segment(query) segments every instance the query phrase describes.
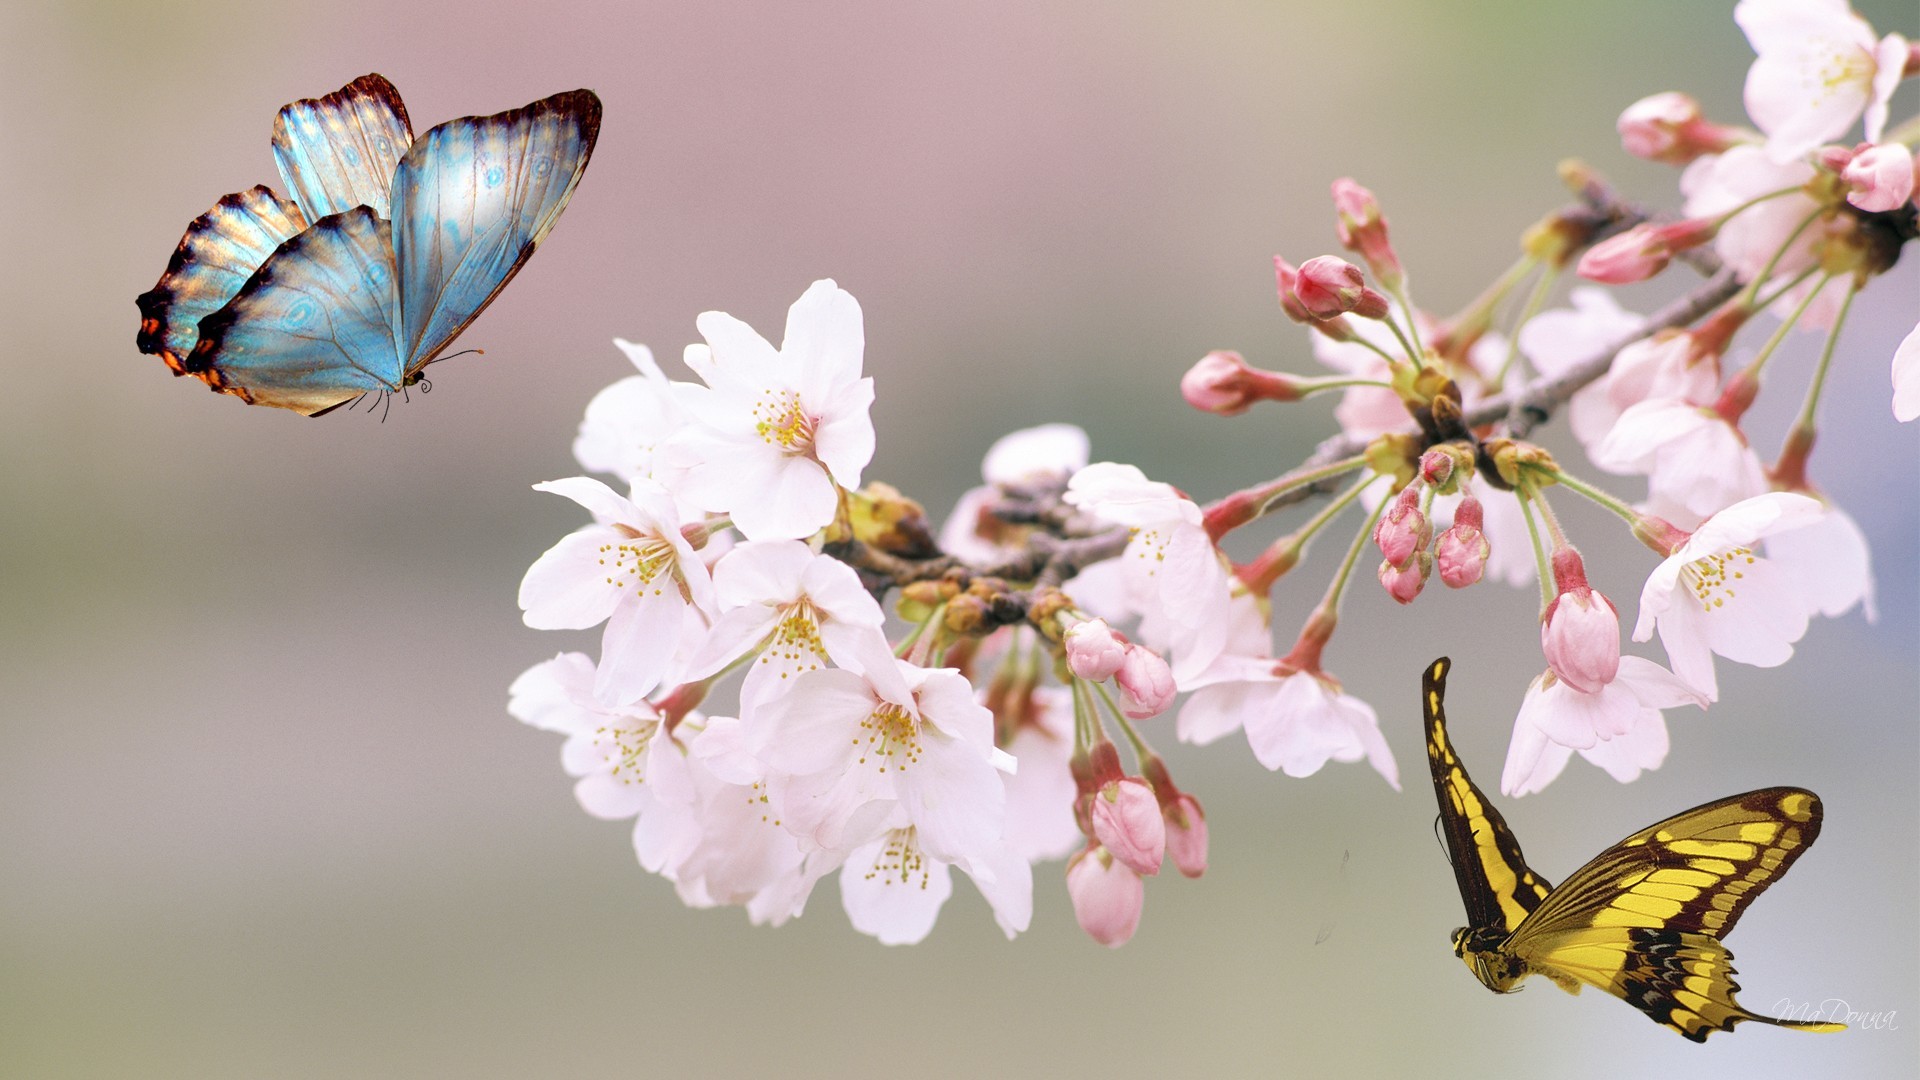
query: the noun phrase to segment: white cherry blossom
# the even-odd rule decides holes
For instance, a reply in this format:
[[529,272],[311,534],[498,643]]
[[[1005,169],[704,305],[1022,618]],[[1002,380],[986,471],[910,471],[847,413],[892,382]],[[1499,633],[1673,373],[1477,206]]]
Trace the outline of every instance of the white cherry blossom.
[[585,470],[613,475],[630,484],[642,479],[652,479],[673,490],[675,473],[656,451],[684,424],[685,416],[675,399],[671,383],[647,347],[617,338],[613,340],[639,372],[606,386],[590,400],[573,446],[574,455]]
[[1704,517],[1768,489],[1765,467],[1738,428],[1711,408],[1678,398],[1652,398],[1628,408],[1590,455],[1597,466],[1613,473],[1644,473],[1649,477],[1650,497],[1657,506],[1671,505],[1683,507],[1695,517]]
[[997,766],[1005,756],[993,748],[992,714],[974,700],[972,688],[956,670],[922,668],[896,661],[899,678],[878,680],[843,669],[816,670],[799,676],[787,693],[769,700],[742,719],[748,750],[768,768],[776,810],[805,847],[847,852],[880,836],[896,808],[904,811],[906,823],[917,827],[920,846],[943,861],[961,863],[978,879],[994,849],[1003,846],[1005,793]]
[[527,625],[539,629],[585,629],[607,621],[595,686],[600,697],[622,703],[638,700],[658,686],[713,610],[712,584],[706,567],[683,535],[675,505],[664,489],[649,480],[635,484],[629,499],[591,478],[577,477],[536,484],[534,489],[564,495],[590,511],[596,520],[559,541],[530,566],[520,586],[519,601]]
[[[841,561],[816,553],[798,541],[749,541],[736,546],[713,567],[714,594],[720,613],[685,678],[690,680],[706,678],[752,650],[759,650],[739,694],[743,712],[785,689],[801,673],[834,664],[873,673],[876,678],[891,678],[894,662],[884,635],[885,614],[851,568]],[[896,685],[895,694],[905,693],[904,683]]]
[[1705,709],[1708,699],[1670,671],[1642,657],[1621,656],[1616,676],[1588,694],[1545,672],[1534,680],[1518,713],[1501,782],[1502,794],[1517,796],[1538,792],[1558,777],[1575,751],[1622,783],[1634,780],[1641,771],[1659,767],[1670,746],[1662,710],[1688,704]]
[[1889,98],[1900,79],[1908,51],[1906,40],[1896,33],[1877,40],[1870,25],[1851,10],[1846,0],[1741,0],[1733,14],[1757,55],[1745,83],[1745,102],[1749,116],[1768,135],[1767,152],[1776,161],[1795,160],[1822,143],[1840,138],[1864,112],[1866,141],[1878,143],[1887,118]]
[[1807,527],[1772,534],[1767,541],[1767,553],[1801,589],[1812,612],[1835,618],[1859,604],[1868,622],[1877,621],[1874,581],[1867,538],[1854,520],[1836,505],[1825,503],[1827,513]]
[[1920,417],[1920,324],[1916,328],[1907,335],[1896,349],[1891,366],[1893,392],[1892,407],[1896,419],[1902,423]]
[[832,522],[837,509],[838,489],[856,489],[874,451],[875,436],[868,410],[873,400],[873,380],[861,377],[864,343],[861,311],[855,299],[829,279],[815,282],[790,309],[783,346],[777,350],[743,321],[721,312],[704,312],[696,322],[708,344],[688,346],[684,360],[706,385],[676,384],[679,402],[693,420],[669,444],[668,457],[685,471],[674,493],[711,512],[727,514],[748,539],[803,539]]
[[[883,835],[847,854],[840,875],[842,903],[854,928],[888,945],[914,944],[926,938],[952,891],[950,863],[928,853],[919,842],[916,828],[910,826],[889,828]],[[993,870],[973,879],[994,911],[996,920],[1009,940],[1028,928],[1032,911],[1032,877],[1030,865],[1010,849],[1004,847],[986,856]]]
[[1808,622],[1809,600],[1790,574],[1755,548],[1769,536],[1814,525],[1827,510],[1817,500],[1794,493],[1772,492],[1741,501],[1710,517],[1654,570],[1643,587],[1634,640],[1648,641],[1657,628],[1675,674],[1711,700],[1718,700],[1713,654],[1752,666],[1773,667],[1789,659]]
[[963,493],[943,526],[939,539],[943,551],[976,565],[986,565],[1019,552],[1026,530],[982,515],[998,495],[997,488],[1062,482],[1087,465],[1090,445],[1086,431],[1071,424],[1055,423],[1010,432],[996,440],[984,458],[982,470],[986,484]]
[[1078,788],[1068,767],[1073,748],[1073,709],[1070,692],[1059,686],[1035,687],[1025,719],[1004,748],[1019,763],[1016,772],[1003,778],[1006,794],[1006,838],[1011,847],[1030,863],[1063,858],[1084,841],[1072,809]]
[[1165,647],[1176,680],[1199,673],[1218,655],[1225,642],[1225,620],[1229,596],[1229,575],[1204,527],[1200,508],[1169,485],[1148,480],[1137,467],[1101,461],[1076,472],[1069,483],[1065,501],[1105,521],[1131,528],[1132,536],[1119,562],[1125,579],[1129,604],[1142,615],[1139,637],[1150,644]]

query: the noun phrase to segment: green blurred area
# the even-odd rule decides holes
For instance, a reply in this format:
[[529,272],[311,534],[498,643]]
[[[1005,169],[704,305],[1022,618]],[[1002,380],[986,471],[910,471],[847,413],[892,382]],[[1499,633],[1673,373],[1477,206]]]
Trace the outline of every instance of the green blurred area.
[[[1422,664],[1451,652],[1456,740],[1483,782],[1497,778],[1514,709],[1539,663],[1534,595],[1487,586],[1396,610],[1369,587],[1355,594],[1327,662],[1380,713],[1407,790],[1353,765],[1294,781],[1260,770],[1237,738],[1201,751],[1151,731],[1211,815],[1215,862],[1203,881],[1154,880],[1139,938],[1108,953],[1075,928],[1056,868],[1040,869],[1033,930],[1009,945],[965,887],[925,945],[889,951],[848,929],[829,883],[794,926],[754,931],[739,912],[690,912],[634,864],[622,829],[578,812],[552,740],[505,716],[505,685],[529,664],[595,639],[524,629],[513,599],[525,565],[578,522],[576,507],[527,487],[575,471],[568,448],[585,400],[626,370],[611,336],[649,342],[672,370],[700,310],[727,309],[776,337],[787,306],[814,277],[833,276],[864,305],[880,448],[871,471],[941,511],[977,479],[980,453],[1007,429],[1057,419],[1088,427],[1097,457],[1133,462],[1204,500],[1288,468],[1334,427],[1319,404],[1220,421],[1179,403],[1177,376],[1208,348],[1237,348],[1258,365],[1311,370],[1306,338],[1274,305],[1270,260],[1333,250],[1328,182],[1351,174],[1381,195],[1421,304],[1451,310],[1508,264],[1520,229],[1562,201],[1554,161],[1583,156],[1637,197],[1672,206],[1674,173],[1621,154],[1613,118],[1643,93],[1683,88],[1731,120],[1750,53],[1722,4],[1461,2],[935,5],[350,3],[327,6],[19,2],[0,9],[0,179],[7,384],[0,419],[0,1076],[1049,1075],[1579,1075],[1903,1076],[1920,1057],[1916,903],[1920,530],[1912,483],[1920,437],[1888,416],[1887,361],[1920,307],[1911,264],[1866,294],[1830,380],[1815,479],[1869,531],[1880,581],[1880,620],[1817,620],[1790,666],[1722,669],[1723,701],[1709,714],[1673,712],[1669,764],[1625,788],[1579,762],[1547,793],[1504,806],[1534,865],[1556,880],[1615,839],[1673,811],[1749,787],[1792,782],[1822,793],[1829,817],[1819,846],[1745,918],[1733,941],[1746,1005],[1765,1012],[1837,996],[1898,1026],[1819,1037],[1749,1027],[1696,1048],[1599,993],[1488,995],[1449,953],[1461,913],[1424,786],[1415,694]],[[275,180],[266,141],[276,107],[376,69],[397,83],[419,128],[585,84],[607,103],[600,148],[563,223],[461,344],[487,350],[434,369],[435,392],[378,418],[309,420],[214,397],[134,351],[134,296],[153,284],[186,223],[223,193]],[[1595,513],[1567,512],[1599,585],[1628,611],[1651,560]],[[1818,342],[1792,341],[1751,423],[1766,456],[1795,408]],[[1321,550],[1280,589],[1277,623],[1287,635],[1322,588],[1334,553]],[[1857,5],[1878,28],[1920,36],[1910,2]]]

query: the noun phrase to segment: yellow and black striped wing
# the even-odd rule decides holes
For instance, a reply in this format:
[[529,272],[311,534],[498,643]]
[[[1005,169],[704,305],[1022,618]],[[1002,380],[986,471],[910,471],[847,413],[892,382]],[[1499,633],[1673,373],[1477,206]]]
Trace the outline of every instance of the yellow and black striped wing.
[[1736,1002],[1731,955],[1719,939],[1730,930],[1749,902],[1782,874],[1817,836],[1821,820],[1821,803],[1813,793],[1793,788],[1771,788],[1719,800],[1671,817],[1616,844],[1570,876],[1542,902],[1501,947],[1531,968],[1569,987],[1574,979],[1612,993],[1693,1041],[1748,1020],[1815,1031],[1838,1030],[1843,1025],[1782,1020],[1746,1011]]
[[1516,839],[1501,816],[1471,779],[1448,742],[1443,699],[1451,660],[1442,657],[1429,666],[1423,678],[1422,697],[1429,762],[1448,850],[1471,928],[1515,929],[1550,896],[1550,884],[1527,867]]

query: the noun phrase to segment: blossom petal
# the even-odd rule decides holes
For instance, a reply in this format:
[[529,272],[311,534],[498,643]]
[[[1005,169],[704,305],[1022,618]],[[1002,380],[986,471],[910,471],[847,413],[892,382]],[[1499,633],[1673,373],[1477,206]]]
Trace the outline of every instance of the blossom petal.
[[916,944],[928,935],[953,888],[948,864],[926,857],[912,858],[910,869],[900,865],[909,859],[899,849],[911,843],[900,839],[896,831],[850,852],[839,877],[843,907],[855,929],[889,945]]
[[1901,422],[1908,422],[1920,416],[1920,324],[1907,335],[1896,349],[1892,362],[1893,410],[1896,419]]
[[526,625],[538,629],[587,629],[604,621],[630,592],[608,584],[602,563],[604,545],[618,536],[605,526],[589,525],[565,537],[538,558],[523,577],[518,598]]

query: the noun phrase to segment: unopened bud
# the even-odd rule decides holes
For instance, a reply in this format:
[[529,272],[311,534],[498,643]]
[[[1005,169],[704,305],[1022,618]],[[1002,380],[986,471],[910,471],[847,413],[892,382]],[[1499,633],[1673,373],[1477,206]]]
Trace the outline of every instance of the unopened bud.
[[1405,567],[1415,554],[1427,546],[1431,536],[1431,525],[1419,508],[1421,487],[1410,485],[1400,491],[1376,524],[1372,539],[1380,549],[1387,563],[1396,568]]
[[1164,859],[1166,840],[1165,822],[1152,788],[1140,777],[1129,777],[1104,785],[1094,796],[1091,813],[1096,839],[1118,859],[1141,876],[1156,876]]
[[1119,671],[1125,658],[1127,643],[1101,619],[1090,619],[1078,623],[1066,632],[1064,640],[1068,666],[1076,678],[1091,682],[1103,682]]
[[1576,269],[1580,276],[1607,284],[1623,284],[1646,280],[1663,270],[1676,254],[1712,240],[1718,229],[1717,223],[1704,219],[1691,219],[1663,225],[1642,223],[1595,245],[1582,256]]
[[1484,522],[1482,505],[1477,498],[1466,496],[1455,510],[1453,524],[1439,536],[1434,545],[1435,565],[1441,579],[1449,588],[1464,588],[1480,581],[1490,554],[1490,543],[1483,532]]
[[1871,213],[1895,210],[1912,198],[1915,187],[1915,162],[1913,154],[1905,145],[1898,143],[1886,143],[1878,145],[1862,145],[1840,172],[1841,179],[1848,186],[1847,202],[1860,209]]
[[1361,255],[1375,276],[1389,289],[1398,289],[1404,278],[1403,270],[1389,239],[1387,223],[1374,194],[1349,178],[1340,178],[1332,184],[1332,194],[1337,216],[1336,231],[1343,246]]
[[1209,837],[1204,812],[1198,800],[1185,792],[1162,805],[1165,823],[1167,855],[1184,876],[1194,878],[1201,877],[1207,867]]
[[1617,614],[1610,600],[1588,586],[1583,564],[1576,550],[1566,545],[1553,552],[1552,567],[1558,593],[1543,616],[1541,635],[1543,652],[1554,675],[1574,689],[1587,694],[1596,693],[1615,678],[1620,664],[1620,632]]
[[1388,313],[1388,301],[1383,294],[1366,287],[1363,273],[1358,267],[1334,256],[1319,256],[1300,266],[1294,288],[1295,296],[1315,319],[1325,319],[1348,313],[1363,318],[1380,319]]
[[1102,847],[1094,845],[1080,851],[1069,861],[1066,872],[1066,882],[1076,919],[1083,930],[1096,941],[1110,948],[1126,944],[1137,930],[1144,904],[1144,884],[1140,876]]
[[1133,643],[1125,647],[1124,658],[1114,677],[1124,701],[1122,711],[1131,719],[1139,720],[1153,717],[1164,711],[1173,701],[1178,692],[1169,665],[1158,653]]
[[1433,566],[1433,557],[1430,552],[1420,551],[1404,567],[1398,567],[1383,561],[1378,570],[1378,577],[1382,586],[1395,601],[1403,605],[1410,604],[1421,592]]
[[1686,164],[1705,154],[1722,152],[1751,135],[1738,129],[1714,124],[1704,119],[1697,101],[1688,95],[1676,92],[1665,92],[1641,99],[1622,112],[1616,124],[1624,149],[1635,157],[1672,164]]
[[1180,386],[1184,399],[1195,408],[1222,416],[1238,415],[1260,400],[1289,401],[1298,400],[1302,395],[1295,378],[1279,373],[1264,371],[1249,366],[1238,353],[1228,350],[1216,350],[1207,354],[1182,377]]

